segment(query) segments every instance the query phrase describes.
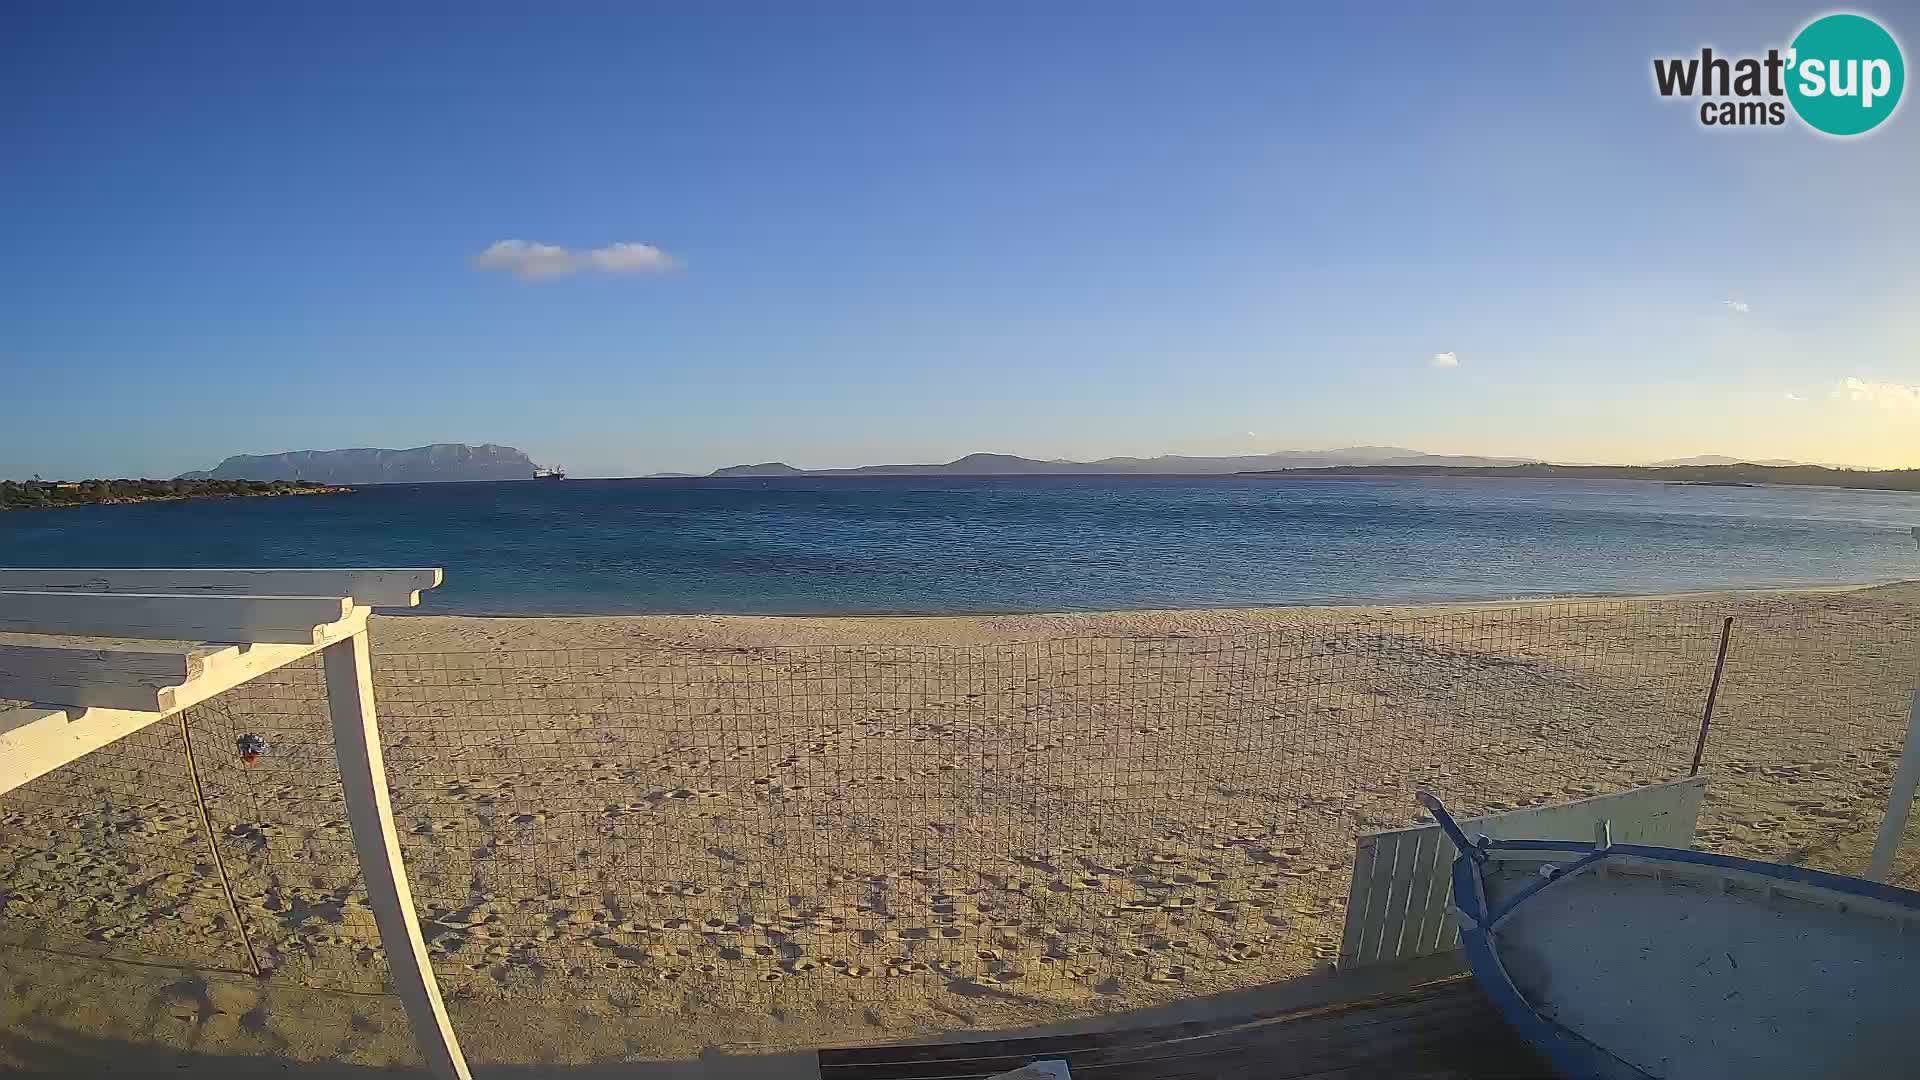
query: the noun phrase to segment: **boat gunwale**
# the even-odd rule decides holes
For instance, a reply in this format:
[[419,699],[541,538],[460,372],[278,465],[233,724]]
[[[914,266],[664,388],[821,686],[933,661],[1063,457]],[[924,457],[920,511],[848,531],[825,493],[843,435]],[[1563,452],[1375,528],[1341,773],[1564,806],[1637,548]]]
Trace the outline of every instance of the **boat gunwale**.
[[[1779,893],[1808,901],[1805,889],[1821,890],[1845,898],[1834,905],[1844,912],[1872,917],[1892,917],[1906,925],[1920,920],[1920,891],[1813,869],[1690,850],[1637,845],[1541,840],[1495,840],[1483,837],[1456,856],[1452,869],[1456,909],[1463,918],[1462,944],[1476,979],[1506,1021],[1567,1077],[1609,1080],[1619,1077],[1649,1077],[1645,1072],[1577,1033],[1543,1016],[1513,982],[1501,958],[1496,933],[1499,924],[1521,904],[1536,897],[1555,884],[1594,870],[1605,875],[1609,859],[1631,860],[1636,865],[1676,864],[1720,871],[1722,884],[1753,878],[1771,894],[1775,885],[1787,885]],[[1495,909],[1490,904],[1484,876],[1486,863],[1524,861],[1500,855],[1547,855],[1553,852],[1579,857],[1575,866],[1529,885],[1522,893]]]

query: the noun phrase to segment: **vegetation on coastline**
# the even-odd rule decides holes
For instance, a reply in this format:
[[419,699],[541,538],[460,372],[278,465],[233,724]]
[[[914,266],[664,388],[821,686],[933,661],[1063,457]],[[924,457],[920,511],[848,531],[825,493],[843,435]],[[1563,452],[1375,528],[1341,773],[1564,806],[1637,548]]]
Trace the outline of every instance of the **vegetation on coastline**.
[[296,481],[259,481],[211,479],[186,480],[120,479],[96,479],[78,482],[0,481],[0,511],[195,499],[345,493],[351,488]]
[[1885,490],[1920,491],[1920,469],[1888,470],[1839,469],[1813,465],[1772,466],[1749,464],[1683,466],[1611,466],[1557,465],[1538,463],[1495,467],[1426,466],[1412,465],[1368,466],[1252,471],[1240,474],[1250,476],[1401,476],[1414,475],[1536,479],[1632,479],[1715,486],[1772,485],[1815,486]]

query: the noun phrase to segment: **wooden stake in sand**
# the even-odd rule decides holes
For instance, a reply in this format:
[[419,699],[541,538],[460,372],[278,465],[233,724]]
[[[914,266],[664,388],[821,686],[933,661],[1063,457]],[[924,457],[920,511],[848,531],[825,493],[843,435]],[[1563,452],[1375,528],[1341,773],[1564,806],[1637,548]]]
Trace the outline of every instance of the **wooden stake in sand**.
[[1876,838],[1868,876],[1874,881],[1885,881],[1891,870],[1893,859],[1901,841],[1920,782],[1920,688],[1915,689],[1911,706],[1908,729],[1899,764],[1892,782],[1886,815]]
[[194,757],[190,730],[186,711],[176,714],[186,762],[202,827],[211,853],[217,876],[242,944],[251,974],[257,977],[262,976],[262,969],[237,903],[212,824],[199,771]]
[[1697,776],[1700,770],[1714,710],[1725,666],[1734,618],[1728,615],[1724,620],[1719,640],[1717,657],[1705,705],[1689,775]]

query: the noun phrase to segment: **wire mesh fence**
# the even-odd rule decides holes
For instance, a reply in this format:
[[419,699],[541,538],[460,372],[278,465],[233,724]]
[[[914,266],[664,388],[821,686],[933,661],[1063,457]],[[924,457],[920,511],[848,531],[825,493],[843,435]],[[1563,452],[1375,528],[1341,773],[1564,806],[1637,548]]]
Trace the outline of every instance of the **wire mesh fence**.
[[[263,966],[280,976],[310,985],[360,992],[382,992],[387,983],[385,956],[353,842],[335,751],[321,656],[315,654],[185,711],[218,843],[247,938]],[[250,761],[241,753],[241,738],[255,736],[263,750]]]
[[[4,869],[5,918],[0,920],[0,942],[162,962],[208,970],[252,973],[256,965],[310,984],[379,993],[385,985],[384,957],[353,848],[333,745],[320,659],[317,655],[282,668],[102,748],[0,798],[0,869]],[[269,751],[249,764],[238,751],[243,734],[263,734]]]
[[1669,777],[1686,768],[1719,628],[1710,615],[1596,604],[1277,631],[1232,638],[1072,639],[1013,645],[767,648],[729,656],[666,650],[414,655],[384,658],[380,689],[390,771],[417,899],[449,930],[435,939],[440,977],[468,993],[574,994],[584,981],[675,984],[675,999],[732,1002],[844,980],[889,980],[885,993],[1172,994],[1237,987],[1303,971],[1334,956],[1355,831],[1409,822],[1415,784],[1436,788],[1474,809],[1496,809]]
[[246,970],[244,950],[219,883],[193,794],[178,725],[170,720],[135,733],[0,798],[0,944],[233,971]]
[[[1686,774],[1726,614],[1737,619],[1705,764],[1716,780],[1702,832],[1703,847],[1847,867],[1853,835],[1877,825],[1916,673],[1913,635],[1898,606],[1758,599],[1552,604],[1397,618],[1332,615],[1283,629],[1228,636],[1066,639],[1014,644],[380,654],[374,665],[389,780],[416,902],[441,986],[457,996],[610,1001],[618,1008],[720,1014],[779,1002],[1009,999],[1091,1009],[1237,989],[1301,974],[1335,956],[1355,836],[1415,821],[1412,792],[1425,787],[1469,814],[1577,797]],[[175,726],[163,723],[0,799],[7,902],[1,942],[143,951],[189,964],[237,968],[244,936],[275,976],[330,988],[379,991],[387,974],[349,836],[317,659],[275,673],[185,713],[241,925],[231,926],[195,816]],[[234,751],[248,733],[269,745],[251,766]]]
[[[1914,693],[1920,686],[1920,632],[1907,605],[1869,590],[1831,603],[1806,604],[1788,597],[1752,598],[1736,619],[1724,677],[1702,768],[1712,777],[1697,841],[1701,847],[1749,857],[1810,865],[1856,875],[1866,873],[1874,836],[1885,814],[1892,777],[1901,754]],[[1920,887],[1920,820],[1913,822],[1891,880],[1908,888]]]

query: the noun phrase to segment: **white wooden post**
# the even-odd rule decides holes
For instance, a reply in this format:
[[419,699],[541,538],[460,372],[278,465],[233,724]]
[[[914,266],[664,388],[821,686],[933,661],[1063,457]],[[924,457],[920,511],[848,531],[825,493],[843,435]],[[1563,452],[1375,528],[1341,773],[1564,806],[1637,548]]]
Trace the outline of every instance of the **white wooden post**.
[[1916,789],[1920,789],[1920,687],[1913,694],[1908,730],[1890,792],[1887,811],[1874,846],[1869,874],[1872,880],[1884,882],[1891,871],[1893,859],[1901,841],[1916,794]]
[[409,1015],[420,1050],[433,1075],[443,1080],[470,1080],[470,1075],[440,996],[421,933],[401,855],[386,779],[372,686],[366,633],[362,631],[323,649],[325,676],[337,756],[354,841],[394,985]]

